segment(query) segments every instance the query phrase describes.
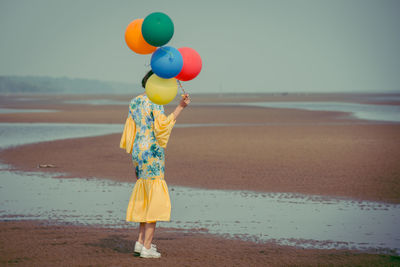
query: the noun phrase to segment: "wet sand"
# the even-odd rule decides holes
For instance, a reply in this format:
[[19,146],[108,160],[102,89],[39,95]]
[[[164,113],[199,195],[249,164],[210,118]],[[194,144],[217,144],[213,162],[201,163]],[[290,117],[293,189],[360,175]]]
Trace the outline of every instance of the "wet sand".
[[[400,203],[400,168],[397,163],[400,159],[400,124],[358,124],[366,122],[350,118],[346,113],[248,107],[192,106],[186,109],[178,119],[178,123],[275,123],[276,125],[240,127],[236,126],[189,128],[174,128],[166,153],[166,179],[168,184],[207,188],[249,190],[272,192],[294,192],[347,197]],[[399,258],[395,257],[337,250],[315,250],[223,239],[206,233],[171,232],[167,229],[157,229],[155,241],[163,254],[163,259],[150,261],[133,257],[130,252],[137,230],[106,229],[80,226],[50,225],[46,222],[2,221],[1,226],[1,264],[19,264],[24,266],[61,264],[70,265],[128,265],[133,263],[166,266],[187,264],[191,266],[232,265],[246,266],[285,265],[353,265],[372,266],[390,264],[399,264]],[[118,147],[120,134],[65,140],[21,146],[0,151],[0,159],[18,170],[65,173],[70,177],[96,177],[114,180],[135,182],[130,156]],[[65,99],[83,99],[79,96],[35,96],[36,100],[19,101],[9,97],[0,99],[3,108],[54,109],[59,112],[36,113],[0,114],[0,122],[62,122],[85,123],[125,123],[127,105],[102,105],[62,104]],[[37,169],[37,164],[54,164],[57,168]],[[293,101],[310,101],[310,96],[291,97]],[[199,103],[218,99],[203,97],[193,98]],[[331,101],[333,97],[311,96],[315,101],[323,99]],[[284,96],[272,96],[278,101],[289,100]],[[336,96],[336,101],[350,99],[346,96]],[[122,97],[113,97],[114,101],[126,99]],[[262,101],[256,97],[245,101]],[[168,106],[165,112],[171,112],[173,107]],[[390,104],[399,104],[395,100]]]
[[137,229],[117,229],[63,225],[54,225],[41,221],[8,221],[0,223],[0,247],[1,251],[0,260],[0,265],[37,266],[129,266],[135,265],[146,266],[323,266],[331,265],[338,266],[394,266],[400,264],[400,258],[395,256],[370,254],[349,250],[341,250],[331,249],[327,250],[305,249],[299,249],[271,244],[260,244],[239,240],[224,239],[195,230],[190,232],[161,228],[157,229],[154,241],[162,255],[162,259],[143,259],[132,255]]

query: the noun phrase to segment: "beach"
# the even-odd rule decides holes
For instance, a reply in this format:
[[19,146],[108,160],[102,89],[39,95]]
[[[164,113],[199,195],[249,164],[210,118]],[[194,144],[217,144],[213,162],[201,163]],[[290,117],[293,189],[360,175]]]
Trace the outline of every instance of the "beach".
[[[162,259],[144,259],[133,256],[132,249],[137,232],[132,230],[74,226],[70,225],[53,225],[40,221],[0,222],[1,234],[0,238],[2,246],[1,264],[5,266],[11,265],[26,266],[128,266],[136,265],[147,266],[283,266],[294,265],[298,266],[343,265],[372,266],[396,264],[399,260],[394,257],[387,255],[377,255],[346,250],[297,249],[292,247],[277,246],[273,244],[260,244],[238,240],[230,240],[202,233],[195,230],[190,233],[173,231],[166,229],[157,229],[154,240],[162,254]],[[26,236],[29,231],[29,238]]]
[[[166,150],[166,166],[165,179],[169,185],[214,190],[235,190],[271,193],[288,193],[352,199],[356,201],[371,201],[394,204],[400,204],[400,137],[400,124],[386,121],[362,120],[347,112],[241,106],[234,104],[243,102],[320,101],[399,106],[400,101],[393,97],[386,101],[380,101],[379,95],[333,94],[266,95],[192,95],[193,104],[181,114],[173,131]],[[272,242],[260,243],[237,239],[231,240],[205,232],[188,234],[178,229],[159,228],[154,239],[165,254],[157,263],[166,266],[176,265],[183,259],[192,266],[221,264],[232,265],[291,265],[346,264],[363,266],[385,264],[397,258],[353,250],[300,248],[279,245]],[[131,262],[147,263],[141,259],[133,258],[129,253],[129,248],[135,235],[135,230],[108,228],[106,232],[100,226],[60,225],[44,221],[2,221],[2,260],[4,264],[19,258],[21,265],[48,265],[61,261],[63,249],[67,248],[74,257],[70,264],[127,265]],[[103,179],[118,182],[135,183],[130,155],[119,148],[120,132],[102,135],[50,141],[7,147],[0,151],[0,159],[9,171],[38,172],[53,175],[60,178]],[[0,98],[0,106],[8,111],[0,115],[0,123],[28,123],[120,124],[121,131],[126,118],[130,96],[108,96],[11,95]],[[53,253],[39,251],[40,258],[22,249],[40,244]],[[30,231],[39,238],[22,245],[18,240],[26,231]],[[37,168],[41,164],[51,164],[56,168]],[[166,114],[173,111],[173,104],[165,107]],[[194,242],[198,245],[194,250],[186,249]],[[13,235],[21,236],[12,242],[8,242]],[[71,238],[70,233],[84,233],[75,236]],[[247,257],[237,256],[244,251]],[[31,112],[36,109],[46,110],[39,112]],[[19,113],[8,112],[14,109]],[[59,241],[50,242],[54,238]]]

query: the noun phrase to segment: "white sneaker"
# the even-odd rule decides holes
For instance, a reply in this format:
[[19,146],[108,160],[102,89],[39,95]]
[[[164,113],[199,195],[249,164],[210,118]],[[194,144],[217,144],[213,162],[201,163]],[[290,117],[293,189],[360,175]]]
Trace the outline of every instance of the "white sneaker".
[[140,257],[145,258],[160,258],[161,256],[162,255],[151,247],[150,249],[146,249],[143,245],[142,251],[141,249]]
[[[144,246],[144,245],[140,243],[137,240],[135,244],[134,251],[135,253],[140,254],[142,249]],[[155,244],[151,244],[151,249],[155,250],[156,251],[157,251],[156,246]]]

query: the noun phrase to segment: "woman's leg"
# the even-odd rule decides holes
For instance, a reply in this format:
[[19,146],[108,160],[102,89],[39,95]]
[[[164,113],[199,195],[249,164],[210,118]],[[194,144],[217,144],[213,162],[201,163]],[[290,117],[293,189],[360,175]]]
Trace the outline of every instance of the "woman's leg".
[[146,249],[150,249],[153,238],[156,225],[156,222],[152,222],[154,223],[146,223],[145,226],[144,246]]
[[145,227],[146,223],[140,223],[139,233],[138,240],[137,240],[140,244],[144,244],[145,234]]

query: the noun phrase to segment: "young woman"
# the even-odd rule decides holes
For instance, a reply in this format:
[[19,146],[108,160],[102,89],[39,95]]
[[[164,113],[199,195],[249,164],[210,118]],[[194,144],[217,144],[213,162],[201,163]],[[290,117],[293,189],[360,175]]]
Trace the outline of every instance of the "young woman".
[[[171,206],[167,184],[164,179],[165,163],[165,150],[170,135],[177,118],[183,109],[191,102],[188,94],[183,95],[179,104],[173,112],[166,117],[163,106],[154,103],[148,99],[147,95],[144,93],[132,99],[129,108],[129,114],[121,140],[120,148],[125,148],[127,152],[132,153],[132,159],[137,180],[133,189],[128,205],[126,217],[126,221],[140,222],[139,235],[135,245],[134,251],[142,257],[147,258],[158,258],[162,255],[157,251],[156,247],[152,242],[157,221],[170,221]],[[142,80],[142,86],[145,88],[147,80],[154,72],[149,71]]]

